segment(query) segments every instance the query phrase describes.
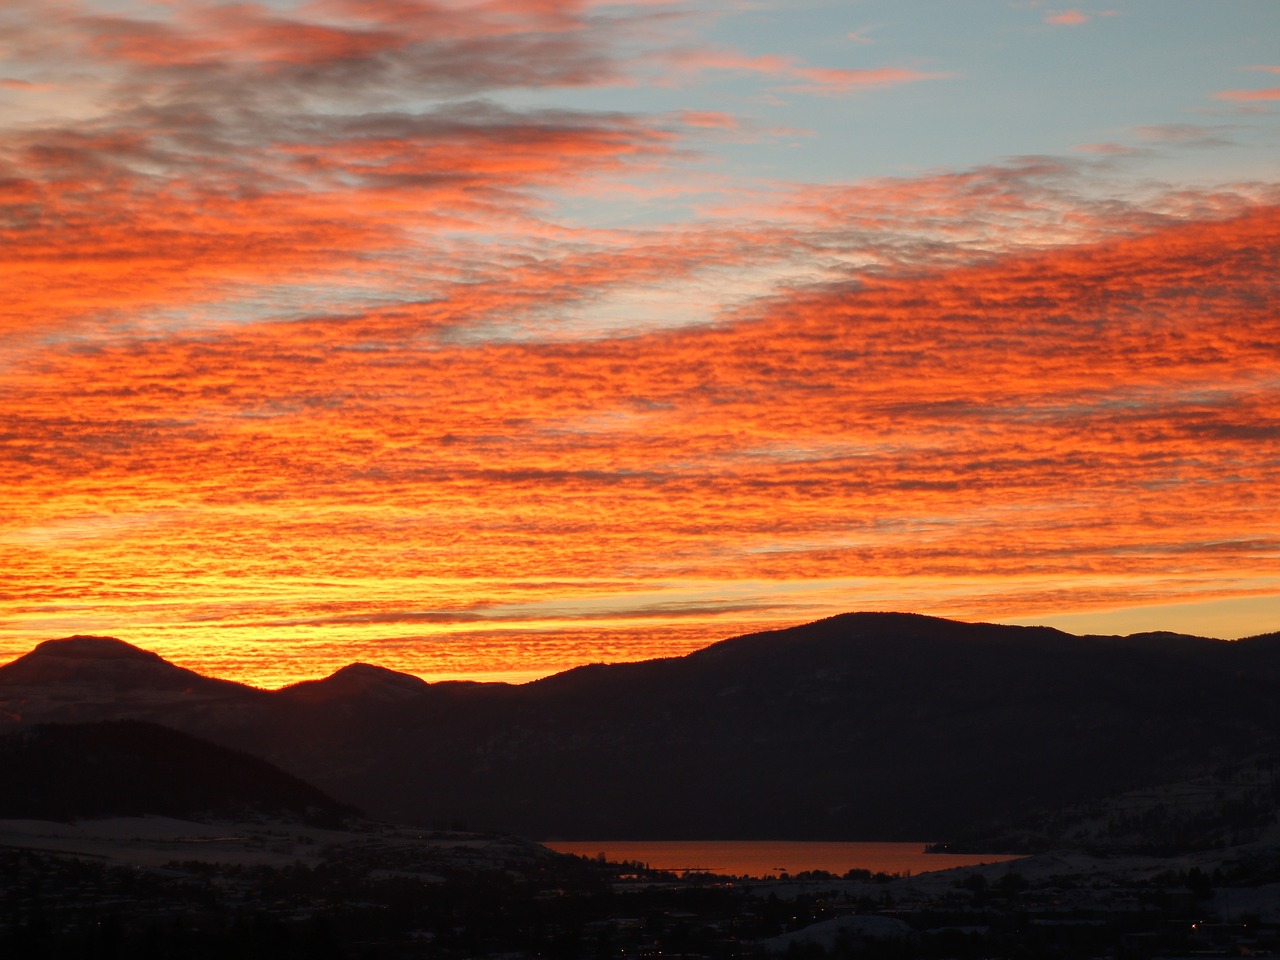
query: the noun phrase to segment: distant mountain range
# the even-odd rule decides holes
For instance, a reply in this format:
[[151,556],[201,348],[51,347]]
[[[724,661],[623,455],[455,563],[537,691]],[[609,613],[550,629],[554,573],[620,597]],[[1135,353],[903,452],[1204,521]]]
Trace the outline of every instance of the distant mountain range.
[[537,838],[850,839],[938,840],[993,832],[1035,810],[1093,803],[1104,797],[1280,754],[1280,634],[1230,642],[1165,633],[1079,638],[1052,629],[970,624],[906,614],[847,614],[803,626],[731,639],[678,659],[583,667],[529,684],[428,683],[374,666],[356,663],[327,678],[271,692],[200,676],[115,639],[79,637],[48,642],[0,669],[0,729],[53,721],[148,720],[259,756],[374,815],[405,822],[513,832]]

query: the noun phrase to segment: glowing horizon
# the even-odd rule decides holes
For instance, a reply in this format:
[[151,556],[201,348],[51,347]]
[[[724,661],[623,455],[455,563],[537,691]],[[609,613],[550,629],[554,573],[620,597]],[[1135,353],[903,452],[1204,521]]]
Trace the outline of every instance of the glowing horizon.
[[699,2],[332,0],[246,4],[17,0],[0,13],[0,278],[0,483],[0,662],[67,634],[112,635],[199,671],[265,686],[319,677],[358,659],[429,678],[530,679],[584,663],[678,655],[734,635],[860,610],[901,610],[970,620],[1088,624],[1089,633],[1177,629],[1231,638],[1280,630],[1280,318],[1279,7],[1128,2],[1104,10],[1033,3],[797,5],[738,8]]

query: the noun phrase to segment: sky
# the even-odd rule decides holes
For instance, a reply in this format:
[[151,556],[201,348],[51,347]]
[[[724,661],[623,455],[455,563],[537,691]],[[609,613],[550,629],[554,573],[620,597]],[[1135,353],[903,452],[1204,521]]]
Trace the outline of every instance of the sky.
[[585,663],[681,655],[722,638],[857,610],[893,610],[1108,634],[1167,629],[1231,639],[1280,629],[1280,2],[1266,0],[1109,0],[1104,7],[990,0],[265,0],[5,0],[0,22],[0,662],[72,633],[116,636],[195,670],[267,687],[323,676],[355,660],[438,679],[525,681]]

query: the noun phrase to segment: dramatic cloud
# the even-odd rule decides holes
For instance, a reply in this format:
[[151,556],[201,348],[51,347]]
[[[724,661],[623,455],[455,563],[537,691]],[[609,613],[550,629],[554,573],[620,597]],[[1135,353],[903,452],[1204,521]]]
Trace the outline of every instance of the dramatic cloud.
[[[1154,177],[1143,165],[1246,149],[1257,132],[1160,115],[1070,136],[1086,155],[1030,154],[813,176],[834,155],[839,170],[877,142],[882,127],[906,85],[937,94],[982,80],[982,70],[829,63],[820,44],[801,52],[696,35],[728,15],[683,4],[393,0],[235,5],[16,1],[0,12],[0,283],[0,565],[0,659],[56,635],[110,632],[196,667],[269,685],[319,675],[360,658],[431,676],[534,677],[582,662],[677,654],[731,634],[864,607],[986,618],[1279,594],[1280,404],[1280,192],[1259,163],[1245,176]],[[858,135],[831,147],[831,125]]]
[[[443,344],[422,340],[416,315],[376,315],[268,325],[51,356],[13,380],[5,402],[10,475],[18,486],[6,562],[26,591],[47,597],[63,564],[90,564],[108,578],[144,584],[151,603],[172,604],[180,582],[235,599],[223,626],[286,636],[344,624],[352,635],[437,623],[448,636],[471,623],[525,621],[531,628],[605,621],[644,636],[636,621],[661,622],[663,642],[637,640],[633,653],[668,653],[669,622],[691,616],[660,605],[628,614],[616,598],[641,589],[659,596],[686,583],[945,582],[977,576],[1004,583],[1005,600],[939,601],[939,607],[1006,614],[1036,602],[1057,578],[1088,573],[1100,598],[1168,581],[1170,552],[1195,557],[1195,582],[1229,591],[1240,560],[1276,554],[1280,533],[1269,518],[1280,462],[1276,408],[1280,331],[1270,308],[1280,267],[1280,212],[1266,206],[1226,220],[1180,223],[1133,237],[948,269],[870,276],[771,298],[729,323],[589,342]],[[287,582],[326,581],[309,589],[342,598],[346,613],[280,618],[280,609],[297,605]],[[402,610],[409,596],[428,606],[424,614],[377,613],[382,601]],[[813,597],[789,597],[787,614],[819,609]],[[708,640],[722,620],[695,607]]]

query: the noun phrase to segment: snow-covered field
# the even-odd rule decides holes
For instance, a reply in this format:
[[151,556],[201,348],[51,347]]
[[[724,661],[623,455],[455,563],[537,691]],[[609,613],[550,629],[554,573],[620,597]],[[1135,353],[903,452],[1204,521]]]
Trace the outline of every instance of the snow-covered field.
[[409,848],[445,861],[477,863],[529,860],[552,854],[531,841],[474,834],[426,832],[412,828],[370,823],[363,830],[332,830],[272,821],[232,821],[198,822],[155,816],[85,820],[67,823],[36,820],[0,820],[0,845],[98,859],[122,865],[157,867],[177,860],[228,864],[281,866],[296,863],[319,864],[324,850],[334,847],[364,847]]

